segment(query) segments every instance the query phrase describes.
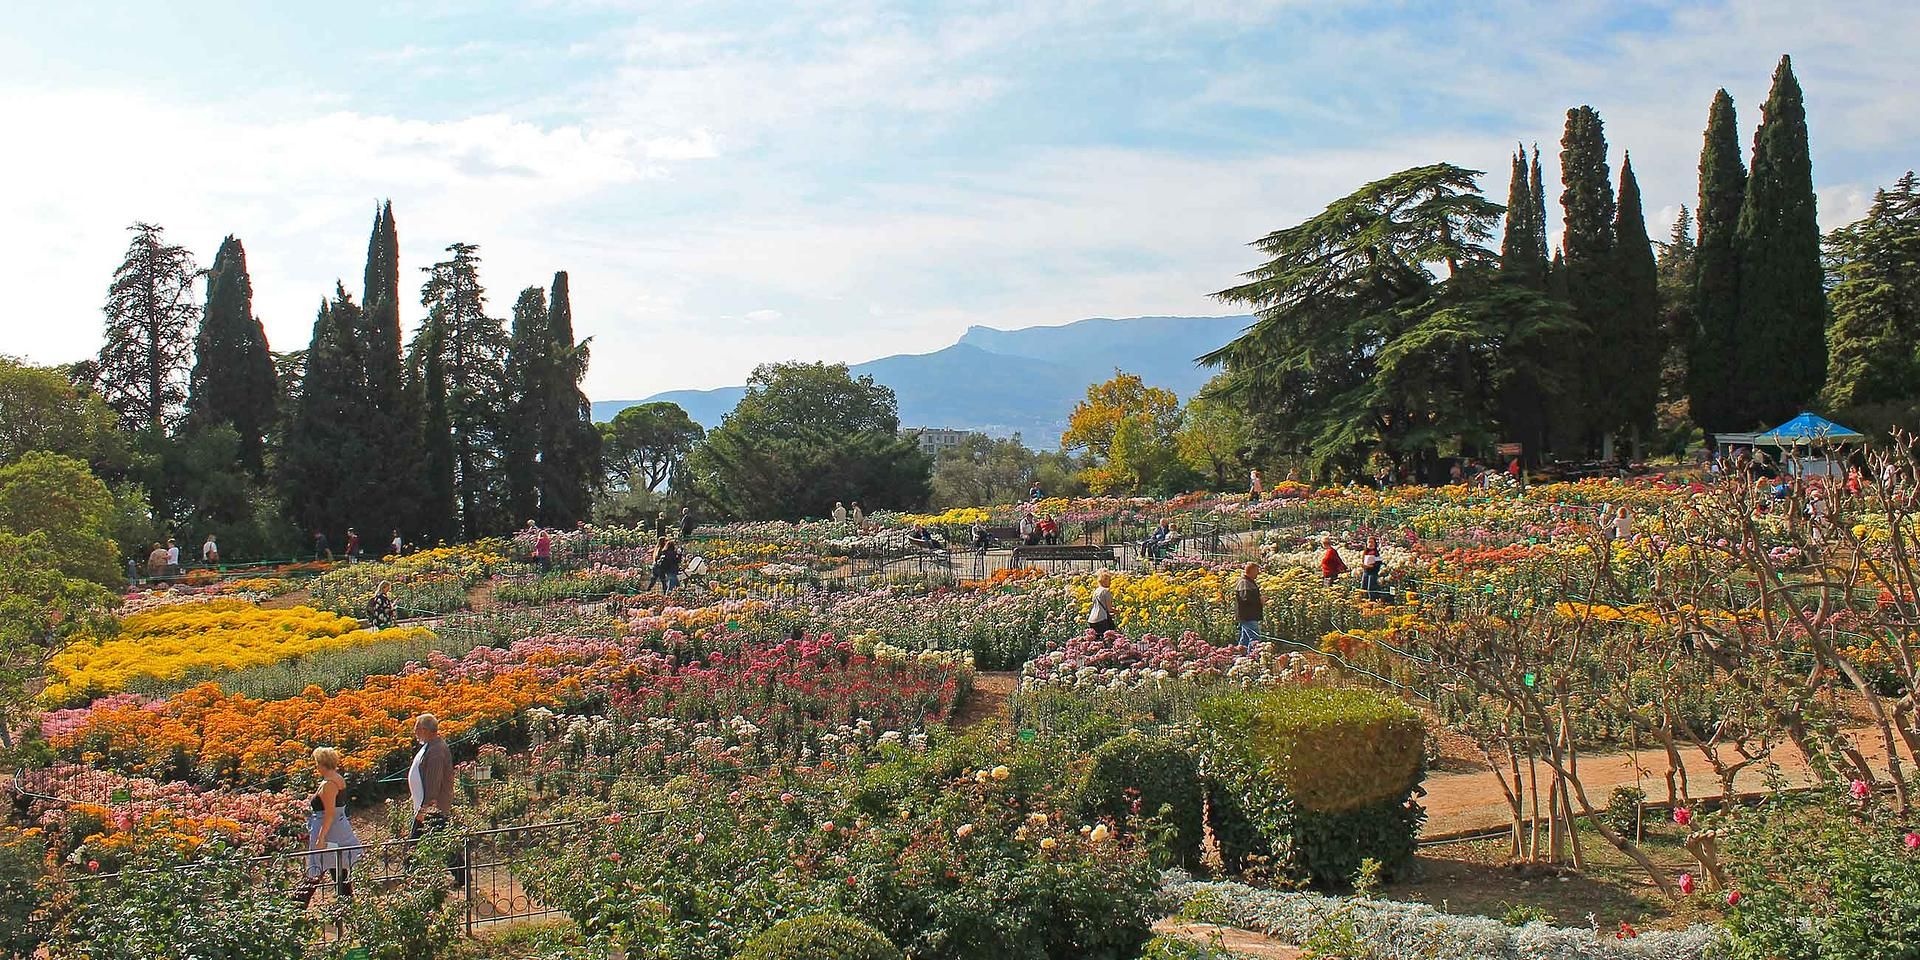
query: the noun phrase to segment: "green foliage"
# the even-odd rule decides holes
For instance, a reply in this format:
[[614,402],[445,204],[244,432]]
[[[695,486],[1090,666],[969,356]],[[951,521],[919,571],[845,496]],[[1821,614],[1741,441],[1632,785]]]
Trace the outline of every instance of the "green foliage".
[[1614,230],[1617,207],[1609,169],[1603,120],[1591,106],[1583,106],[1567,111],[1561,154],[1564,262],[1561,275],[1573,314],[1584,328],[1580,335],[1558,345],[1554,380],[1567,386],[1551,417],[1555,450],[1583,457],[1609,429],[1617,405],[1610,394],[1619,372],[1611,366],[1591,363],[1591,351],[1603,343],[1611,349],[1620,347],[1622,294],[1618,284],[1618,266],[1614,250]]
[[1852,960],[1914,956],[1915,945],[1920,943],[1920,852],[1908,846],[1911,827],[1874,800],[1864,809],[1837,796],[1824,804],[1779,797],[1762,804],[1754,815],[1741,817],[1726,835],[1724,861],[1732,865],[1731,885],[1742,895],[1727,917],[1730,960],[1769,960],[1782,957]]
[[1834,408],[1912,401],[1920,392],[1915,383],[1920,380],[1920,185],[1911,171],[1888,189],[1878,190],[1866,217],[1830,233],[1827,239],[1828,270],[1835,279],[1830,296],[1833,317],[1827,334],[1831,353],[1824,402]]
[[57,453],[88,462],[95,470],[122,471],[128,466],[128,450],[124,439],[116,430],[115,415],[97,395],[79,389],[57,368],[32,366],[0,354],[0,465],[11,463],[33,449]]
[[47,846],[38,836],[9,827],[0,827],[0,960],[30,960],[43,941],[48,925],[45,908],[50,898],[50,881],[46,868]]
[[60,921],[47,947],[50,960],[296,960],[303,957],[314,923],[298,900],[277,887],[258,883],[244,859],[217,850],[205,852],[191,869],[168,869],[179,865],[173,857],[144,853],[136,856],[118,877],[73,883],[71,909]]
[[1235,398],[1219,395],[1227,386],[1224,376],[1216,376],[1202,391],[1189,399],[1176,440],[1180,458],[1190,471],[1207,479],[1217,491],[1233,490],[1245,482],[1253,439],[1249,432],[1249,419],[1243,403]]
[[1524,926],[1531,923],[1538,923],[1550,925],[1557,923],[1556,918],[1543,907],[1534,904],[1514,903],[1505,906],[1498,918],[1501,922],[1509,926]]
[[1092,752],[1091,762],[1077,792],[1083,818],[1090,820],[1110,819],[1121,825],[1141,817],[1158,817],[1172,829],[1155,855],[1159,866],[1193,869],[1199,865],[1203,835],[1204,799],[1195,759],[1186,749],[1174,743],[1133,733],[1103,744]]
[[1616,218],[1613,227],[1613,279],[1617,308],[1612,329],[1602,334],[1610,345],[1613,362],[1607,364],[1603,393],[1607,417],[1602,427],[1644,440],[1652,431],[1661,390],[1662,359],[1665,353],[1658,272],[1642,209],[1641,194],[1629,155],[1623,160]]
[[1202,704],[1199,713],[1204,769],[1210,776],[1215,831],[1229,869],[1242,869],[1267,857],[1279,873],[1331,886],[1349,883],[1365,858],[1377,859],[1389,872],[1410,858],[1423,813],[1409,798],[1424,774],[1424,727],[1417,713],[1402,702],[1365,690],[1317,687],[1284,687],[1269,691],[1229,693]]
[[446,862],[444,841],[427,840],[415,853],[412,866],[394,880],[378,879],[382,871],[375,858],[364,858],[354,869],[354,896],[334,899],[327,918],[340,932],[328,956],[341,958],[351,946],[364,945],[371,960],[435,960],[448,954],[461,933],[463,911],[451,898],[448,874],[437,866]]
[[[424,372],[429,355],[439,360],[446,388],[436,393],[428,383],[427,405],[444,401],[451,433],[460,535],[474,537],[501,531],[517,521],[507,513],[499,447],[508,394],[505,365],[509,347],[507,331],[499,318],[486,316],[486,295],[478,274],[480,259],[477,245],[456,242],[447,247],[450,257],[429,267],[420,302],[429,312],[413,343],[411,367]],[[436,480],[431,437],[429,441],[429,491]]]
[[195,343],[188,401],[189,416],[198,429],[226,425],[238,436],[238,463],[257,478],[264,469],[266,439],[274,424],[278,392],[275,369],[262,324],[252,313],[252,289],[243,246],[237,237],[229,235],[221,244],[208,275],[206,304]]
[[1533,181],[1534,173],[1530,170],[1525,149],[1520,147],[1513,156],[1509,193],[1506,208],[1506,224],[1500,252],[1500,271],[1502,279],[1535,289],[1544,290],[1547,264],[1544,254],[1546,225],[1543,217],[1536,219],[1533,197],[1539,185]]
[[509,516],[532,519],[539,508],[539,463],[547,394],[547,381],[552,375],[553,358],[547,336],[547,309],[545,291],[539,287],[523,288],[512,309],[511,330],[505,368],[506,382],[509,388],[501,436],[502,466]]
[[736,960],[900,960],[902,954],[884,936],[865,923],[845,916],[826,914],[789,919],[776,924],[752,938],[736,956]]
[[[1573,330],[1561,307],[1523,287],[1491,282],[1498,257],[1484,245],[1502,208],[1478,194],[1478,172],[1443,163],[1403,171],[1366,185],[1302,224],[1274,232],[1255,244],[1272,259],[1246,275],[1248,282],[1215,295],[1256,309],[1258,319],[1243,336],[1200,360],[1226,368],[1226,387],[1215,394],[1241,397],[1252,417],[1255,461],[1300,458],[1313,472],[1360,471],[1375,452],[1383,452],[1399,466],[1432,469],[1442,443],[1482,444],[1502,439],[1494,411],[1505,395],[1548,380],[1527,377],[1543,342]],[[1435,276],[1435,265],[1446,268],[1446,279]]]
[[0,531],[22,538],[38,532],[47,535],[43,559],[62,575],[87,580],[113,589],[124,585],[125,578],[112,537],[115,509],[112,495],[81,461],[57,454],[30,452],[0,470]]
[[133,234],[123,263],[116,269],[105,306],[106,336],[95,365],[98,390],[126,430],[164,435],[178,423],[185,401],[191,340],[190,325],[197,310],[190,298],[198,269],[186,248],[166,243],[162,227],[138,221],[127,229]]
[[1017,502],[1026,498],[1030,483],[1037,480],[1050,496],[1073,496],[1087,492],[1079,473],[1080,466],[1072,455],[1055,451],[1036,451],[1026,446],[1018,434],[1010,438],[992,438],[982,434],[971,434],[939,452],[931,478],[931,506],[936,509],[972,506],[986,506]]
[[589,363],[589,342],[574,342],[568,276],[563,270],[554,275],[546,328],[551,360],[543,390],[545,401],[541,419],[540,520],[550,526],[569,526],[588,515],[591,508],[591,491],[600,476],[601,436],[592,422],[590,402],[580,387]]
[[1647,797],[1644,791],[1636,787],[1620,786],[1611,791],[1603,816],[1608,826],[1620,835],[1631,838],[1638,838],[1642,823],[1642,818]]
[[1754,141],[1752,168],[1734,239],[1739,259],[1739,314],[1736,327],[1737,381],[1745,390],[1744,414],[1768,424],[1780,423],[1802,409],[1818,395],[1827,374],[1826,302],[1804,101],[1788,57],[1781,57]]
[[928,492],[928,461],[911,437],[900,437],[896,401],[891,389],[874,382],[870,376],[852,377],[844,364],[785,363],[762,365],[752,373],[743,399],[687,458],[688,493],[723,516],[741,519],[794,518],[825,513],[835,501],[859,501],[870,511],[882,508],[913,509],[925,504]]
[[603,481],[606,487],[617,489],[656,491],[662,483],[668,483],[681,467],[686,456],[706,433],[678,404],[660,401],[624,408],[609,423],[601,424]]
[[1754,423],[1751,412],[1742,409],[1737,378],[1737,332],[1740,314],[1740,263],[1734,237],[1746,194],[1746,173],[1740,145],[1734,103],[1723,88],[1713,98],[1699,163],[1698,237],[1691,301],[1692,321],[1687,351],[1687,391],[1693,418],[1707,432],[1742,430]]
[[1094,493],[1170,492],[1184,478],[1176,435],[1180,428],[1183,413],[1173,391],[1146,385],[1139,376],[1117,371],[1111,380],[1088,386],[1085,398],[1071,411],[1068,428],[1060,438],[1063,450],[1085,450],[1089,462],[1081,476]]

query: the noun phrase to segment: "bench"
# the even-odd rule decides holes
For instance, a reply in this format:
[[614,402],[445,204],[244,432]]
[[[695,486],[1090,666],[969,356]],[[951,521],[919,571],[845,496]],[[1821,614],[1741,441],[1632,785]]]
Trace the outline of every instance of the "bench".
[[1042,545],[1024,546],[1013,548],[1010,566],[1019,567],[1030,561],[1101,561],[1112,562],[1116,559],[1113,549],[1107,546],[1061,545]]

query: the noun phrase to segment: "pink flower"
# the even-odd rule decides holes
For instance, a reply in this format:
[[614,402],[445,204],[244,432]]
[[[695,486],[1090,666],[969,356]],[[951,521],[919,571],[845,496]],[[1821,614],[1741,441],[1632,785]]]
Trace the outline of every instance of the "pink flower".
[[611,824],[618,824],[622,822],[623,818],[621,814],[616,812],[611,814],[607,817],[607,822]]
[[608,854],[607,858],[610,862],[619,863],[622,859],[622,855],[616,851]]
[[789,804],[794,802],[794,795],[789,792],[783,792],[780,798],[780,802]]
[[1689,873],[1682,873],[1678,879],[1678,886],[1683,895],[1690,895],[1694,892],[1696,885],[1693,876]]
[[98,872],[100,868],[99,860],[89,860],[87,863],[87,869],[91,872]]
[[1906,849],[1913,851],[1920,850],[1920,832],[1908,832],[1903,839]]
[[1742,898],[1741,893],[1737,890],[1730,890],[1726,896],[1726,902],[1729,907],[1733,907],[1737,906]]
[[1673,819],[1675,823],[1682,826],[1686,826],[1690,824],[1692,817],[1691,809],[1684,807],[1676,807],[1673,811]]
[[1850,795],[1856,800],[1865,801],[1870,795],[1872,790],[1871,786],[1866,780],[1856,779],[1851,782],[1849,789]]

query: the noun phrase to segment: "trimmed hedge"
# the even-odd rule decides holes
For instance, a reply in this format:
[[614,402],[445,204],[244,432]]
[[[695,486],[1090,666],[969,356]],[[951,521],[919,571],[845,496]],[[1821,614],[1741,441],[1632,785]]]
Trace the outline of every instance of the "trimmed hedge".
[[872,926],[846,916],[823,914],[785,920],[757,934],[736,955],[735,960],[902,960],[902,953]]
[[1237,872],[1262,857],[1283,874],[1336,888],[1349,882],[1363,858],[1372,858],[1390,870],[1410,859],[1424,813],[1410,798],[1424,775],[1424,726],[1418,713],[1397,699],[1357,688],[1282,687],[1267,690],[1228,693],[1202,704],[1198,713],[1203,768],[1209,777],[1210,814],[1226,867]]
[[1136,813],[1142,817],[1160,816],[1174,832],[1159,866],[1197,867],[1200,861],[1204,828],[1204,796],[1194,756],[1181,746],[1133,732],[1104,744],[1092,752],[1090,766],[1078,789],[1082,815],[1088,819],[1110,818],[1122,824]]

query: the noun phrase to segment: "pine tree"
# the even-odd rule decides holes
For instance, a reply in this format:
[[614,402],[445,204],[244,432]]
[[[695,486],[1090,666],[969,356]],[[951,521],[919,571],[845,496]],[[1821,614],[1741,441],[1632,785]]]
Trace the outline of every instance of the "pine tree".
[[[437,356],[444,368],[446,406],[453,438],[460,535],[469,538],[503,530],[509,522],[505,510],[505,492],[499,476],[501,423],[505,414],[507,333],[500,319],[486,316],[484,289],[478,278],[479,258],[475,244],[455,243],[447,248],[452,257],[427,268],[421,303],[428,308],[429,325],[437,334],[429,341],[415,340],[424,386],[426,357]],[[432,402],[430,385],[424,402]]]
[[1580,413],[1573,421],[1556,425],[1559,438],[1591,451],[1597,441],[1604,451],[1621,409],[1612,365],[1593,363],[1592,350],[1603,344],[1611,348],[1620,343],[1613,233],[1616,210],[1602,119],[1589,105],[1568,110],[1561,155],[1564,222],[1564,281],[1573,315],[1587,330],[1573,345],[1576,369],[1564,371],[1578,387],[1570,407]]
[[1534,220],[1534,188],[1530,178],[1525,149],[1521,148],[1512,158],[1510,186],[1507,203],[1505,231],[1502,239],[1500,269],[1503,279],[1534,289],[1544,289],[1545,265],[1537,254],[1545,234],[1542,225]]
[[1665,351],[1658,272],[1643,214],[1640,192],[1629,155],[1624,155],[1614,231],[1615,273],[1614,282],[1618,309],[1607,378],[1613,383],[1617,405],[1611,412],[1611,425],[1634,436],[1636,457],[1641,453],[1641,441],[1650,434],[1660,396],[1662,359]]
[[1746,173],[1740,148],[1734,103],[1726,90],[1720,89],[1712,102],[1699,165],[1699,193],[1690,334],[1687,352],[1687,389],[1692,417],[1708,435],[1754,426],[1753,413],[1745,407],[1737,372],[1740,311],[1739,304],[1741,266],[1734,236],[1746,194]]
[[546,375],[547,389],[542,416],[544,425],[540,475],[542,483],[540,505],[543,522],[563,527],[588,516],[591,505],[591,490],[600,465],[600,434],[592,423],[590,402],[580,387],[589,363],[589,341],[574,342],[568,274],[562,270],[554,275],[547,319],[548,359]]
[[275,367],[261,322],[251,313],[251,285],[242,243],[230,234],[221,244],[208,275],[206,303],[196,341],[188,404],[190,419],[198,428],[226,424],[234,429],[239,441],[238,455],[241,466],[257,478],[263,473],[266,438],[275,426],[278,389]]
[[547,303],[544,289],[536,286],[522,290],[514,305],[505,374],[510,395],[502,428],[501,447],[509,513],[516,521],[535,518],[541,507],[541,479],[539,474],[548,420],[546,409],[549,398],[553,364]]
[[177,425],[186,402],[193,318],[199,311],[191,300],[193,283],[198,271],[191,254],[183,247],[166,243],[161,227],[138,221],[127,229],[134,234],[122,264],[115,270],[105,306],[106,333],[95,371],[99,392],[127,430],[163,437]]
[[1816,397],[1826,377],[1826,306],[1804,102],[1788,56],[1780,60],[1755,138],[1748,184],[1734,237],[1739,261],[1739,318],[1736,329],[1737,378],[1750,402],[1742,414],[1772,424],[1792,416]]
[[1920,395],[1920,183],[1910,171],[1890,189],[1879,190],[1865,218],[1831,232],[1827,244],[1835,282],[1831,292],[1832,320],[1828,335],[1831,353],[1824,403],[1837,408],[1871,404],[1910,403]]

